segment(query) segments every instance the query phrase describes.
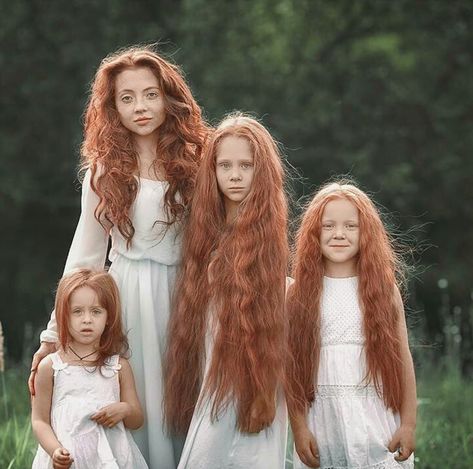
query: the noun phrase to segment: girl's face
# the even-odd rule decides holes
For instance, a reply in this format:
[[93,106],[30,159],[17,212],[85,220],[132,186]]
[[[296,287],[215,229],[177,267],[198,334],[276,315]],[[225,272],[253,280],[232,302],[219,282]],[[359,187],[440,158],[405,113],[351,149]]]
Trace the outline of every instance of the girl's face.
[[321,250],[324,258],[326,270],[338,273],[343,276],[354,275],[356,271],[356,257],[359,251],[359,213],[357,207],[347,199],[336,199],[327,203],[324,210],[322,218],[322,225],[320,237]]
[[254,164],[253,153],[249,142],[246,138],[231,136],[227,136],[222,139],[217,147],[216,158],[216,176],[219,189],[224,197],[225,205],[239,205],[247,196],[251,190],[254,173]]
[[73,291],[70,298],[69,305],[70,309],[69,316],[69,332],[73,341],[85,345],[98,345],[103,332],[106,326],[107,318],[107,312],[99,303],[95,290],[87,286],[83,286]]
[[154,133],[162,124],[165,119],[165,108],[163,95],[159,87],[158,79],[149,68],[145,67],[127,69],[119,73],[115,80],[115,103],[122,125],[135,134],[142,136],[147,136]]

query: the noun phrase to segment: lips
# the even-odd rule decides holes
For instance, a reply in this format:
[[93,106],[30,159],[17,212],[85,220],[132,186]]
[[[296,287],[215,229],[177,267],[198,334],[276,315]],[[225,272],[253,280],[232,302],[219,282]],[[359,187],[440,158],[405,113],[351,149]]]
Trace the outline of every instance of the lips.
[[82,328],[80,332],[83,333],[89,333],[93,332],[93,329],[87,328],[83,329]]
[[152,119],[150,118],[137,118],[139,119],[135,119],[134,122],[140,124],[144,124],[150,121]]
[[227,190],[232,191],[240,191],[245,189],[242,187],[231,187]]

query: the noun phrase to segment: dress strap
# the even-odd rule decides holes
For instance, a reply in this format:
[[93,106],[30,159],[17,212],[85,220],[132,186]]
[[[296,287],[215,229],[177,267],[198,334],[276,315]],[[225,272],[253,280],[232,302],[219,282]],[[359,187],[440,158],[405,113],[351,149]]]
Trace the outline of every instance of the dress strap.
[[101,371],[102,375],[109,378],[115,376],[121,368],[121,364],[119,363],[120,355],[117,354],[109,357],[106,359]]
[[49,357],[52,362],[52,367],[54,371],[54,376],[55,378],[59,371],[63,371],[67,374],[71,374],[69,370],[67,370],[68,364],[68,363],[63,362],[58,352],[55,352],[49,355]]

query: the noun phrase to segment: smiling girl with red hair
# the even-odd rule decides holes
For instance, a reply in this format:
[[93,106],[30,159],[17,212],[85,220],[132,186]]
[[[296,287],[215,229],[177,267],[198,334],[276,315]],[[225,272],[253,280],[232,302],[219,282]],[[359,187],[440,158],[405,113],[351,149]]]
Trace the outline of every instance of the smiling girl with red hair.
[[[110,272],[118,284],[123,308],[123,321],[127,330],[132,355],[130,361],[134,369],[139,395],[146,417],[145,426],[133,435],[152,469],[176,468],[179,450],[164,432],[161,406],[162,396],[162,358],[164,352],[171,294],[180,257],[180,225],[193,193],[195,178],[207,129],[202,119],[200,110],[178,68],[165,60],[149,47],[133,47],[110,55],[103,60],[95,75],[85,116],[85,134],[82,149],[82,164],[86,171],[82,187],[82,211],[65,267],[65,274],[78,266],[98,270],[104,268],[109,240],[111,235]],[[34,373],[41,358],[54,349],[57,338],[57,324],[53,313],[47,329],[41,336],[42,345],[33,360],[30,384],[32,389]]]
[[238,114],[225,118],[208,143],[197,178],[196,188],[183,246],[183,263],[181,276],[176,288],[176,302],[170,322],[169,343],[166,365],[165,408],[168,425],[174,432],[185,433],[190,425],[179,468],[198,469],[236,468],[271,469],[284,468],[286,439],[286,410],[280,387],[285,356],[285,319],[284,308],[287,256],[287,207],[283,184],[283,170],[277,146],[267,130],[254,119]]
[[414,369],[409,348],[402,300],[398,288],[401,264],[375,206],[365,193],[353,185],[342,182],[324,186],[311,201],[304,215],[297,237],[293,275],[294,283],[289,289],[287,302],[290,321],[290,347],[292,354],[288,369],[290,388],[289,408],[296,449],[294,468],[313,467],[361,468],[366,469],[413,467],[414,432],[416,419],[416,395]]

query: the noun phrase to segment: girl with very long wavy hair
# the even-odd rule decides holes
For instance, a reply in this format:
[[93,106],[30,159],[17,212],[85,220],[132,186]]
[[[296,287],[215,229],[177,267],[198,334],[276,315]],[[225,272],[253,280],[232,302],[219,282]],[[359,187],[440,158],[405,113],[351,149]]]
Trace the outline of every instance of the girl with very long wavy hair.
[[[85,116],[85,135],[82,147],[82,166],[87,170],[82,184],[82,211],[65,267],[65,274],[77,266],[103,270],[109,241],[111,235],[110,272],[118,284],[123,308],[124,325],[127,331],[132,355],[130,361],[134,369],[138,392],[145,414],[145,426],[133,434],[141,450],[152,469],[169,469],[177,466],[179,449],[163,430],[162,406],[162,364],[170,306],[170,299],[180,258],[180,225],[193,193],[196,174],[207,129],[198,106],[179,69],[159,56],[151,47],[133,47],[110,55],[103,60],[95,75]],[[33,358],[30,386],[34,394],[34,373],[41,358],[55,349],[57,327],[54,312],[47,328],[41,335],[41,347]]]
[[254,119],[237,114],[224,119],[208,143],[197,178],[196,188],[183,246],[182,272],[176,288],[176,302],[170,322],[169,339],[165,378],[165,407],[167,422],[172,432],[185,433],[190,425],[179,468],[205,469],[240,468],[284,468],[287,417],[285,403],[281,391],[286,334],[284,306],[287,259],[287,207],[283,184],[283,170],[277,146],[267,130]]
[[290,325],[289,343],[292,355],[288,368],[288,376],[291,388],[288,403],[296,450],[294,467],[355,468],[367,469],[413,467],[414,432],[416,421],[416,389],[413,363],[409,348],[403,305],[398,286],[402,279],[402,264],[375,206],[366,194],[352,184],[342,182],[325,185],[311,201],[303,217],[297,237],[293,274],[295,283],[289,288],[287,303]]

